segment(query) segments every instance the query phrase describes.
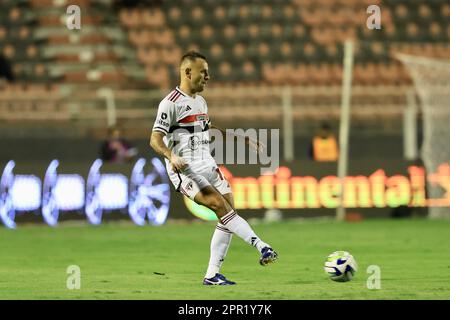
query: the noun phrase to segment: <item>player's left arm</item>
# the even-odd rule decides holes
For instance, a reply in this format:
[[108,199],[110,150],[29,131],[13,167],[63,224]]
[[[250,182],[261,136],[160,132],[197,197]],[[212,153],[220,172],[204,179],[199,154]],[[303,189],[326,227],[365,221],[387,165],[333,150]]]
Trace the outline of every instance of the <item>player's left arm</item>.
[[[247,144],[257,152],[261,152],[264,150],[265,146],[261,141],[252,139],[248,136],[244,136],[244,140],[246,144]],[[225,136],[230,135],[228,136],[235,137],[242,137],[239,135],[235,135],[237,134],[227,132],[224,130],[214,125],[210,124],[209,125],[210,128],[218,130]]]

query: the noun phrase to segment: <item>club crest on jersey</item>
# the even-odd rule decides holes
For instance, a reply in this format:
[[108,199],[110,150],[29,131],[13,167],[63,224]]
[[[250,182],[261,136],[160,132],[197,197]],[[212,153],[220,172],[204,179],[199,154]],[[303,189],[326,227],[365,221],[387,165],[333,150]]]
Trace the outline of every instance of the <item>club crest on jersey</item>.
[[201,125],[203,130],[206,129],[208,122],[208,116],[205,114],[200,114],[202,115],[197,115],[197,119],[195,120],[200,121],[201,121]]
[[192,190],[193,186],[193,182],[192,181],[190,182],[186,185],[185,189],[190,190]]

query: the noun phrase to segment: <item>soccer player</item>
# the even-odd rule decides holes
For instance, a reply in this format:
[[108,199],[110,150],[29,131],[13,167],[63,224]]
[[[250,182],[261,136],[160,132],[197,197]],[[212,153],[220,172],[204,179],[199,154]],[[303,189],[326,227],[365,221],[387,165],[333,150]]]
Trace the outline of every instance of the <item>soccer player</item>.
[[[213,128],[224,131],[211,125],[206,101],[199,93],[203,91],[209,79],[208,65],[206,57],[197,52],[191,51],[182,56],[180,63],[180,85],[173,90],[160,102],[150,141],[150,145],[157,153],[165,158],[168,175],[177,191],[199,204],[205,206],[214,211],[219,221],[216,227],[211,240],[209,264],[203,281],[204,285],[235,285],[219,272],[228,250],[233,233],[257,249],[261,255],[259,260],[260,264],[264,266],[276,260],[278,255],[271,247],[257,236],[245,219],[239,216],[234,208],[234,202],[231,189],[229,184],[220,171],[209,149],[209,129]],[[259,150],[261,144],[246,137],[246,142]]]

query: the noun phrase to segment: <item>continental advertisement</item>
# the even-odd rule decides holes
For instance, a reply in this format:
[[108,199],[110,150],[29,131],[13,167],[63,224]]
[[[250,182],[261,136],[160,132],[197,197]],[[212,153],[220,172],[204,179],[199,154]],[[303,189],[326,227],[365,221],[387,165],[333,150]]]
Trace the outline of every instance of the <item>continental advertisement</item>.
[[[191,219],[216,220],[215,214],[210,210],[197,204],[176,192],[166,174],[164,164],[159,158],[146,159],[142,158],[133,163],[124,165],[107,165],[98,159],[88,163],[61,163],[56,159],[46,163],[17,163],[12,160],[3,164],[0,188],[0,218],[4,226],[15,229],[22,221],[42,222],[55,227],[62,220],[84,220],[92,224],[99,224],[110,219],[127,219],[138,225],[162,225],[169,219]],[[260,217],[269,209],[277,209],[283,212],[285,217],[307,217],[319,215],[333,215],[336,208],[342,205],[352,211],[368,216],[385,217],[397,208],[424,209],[431,206],[450,206],[450,165],[444,162],[432,172],[427,172],[421,164],[395,160],[362,159],[350,162],[348,175],[341,180],[336,175],[336,163],[319,163],[307,160],[281,164],[275,171],[261,174],[258,165],[233,165],[221,166],[220,170],[229,182],[233,192],[235,208],[245,216]],[[429,198],[427,191],[431,187],[439,190],[440,197]]]

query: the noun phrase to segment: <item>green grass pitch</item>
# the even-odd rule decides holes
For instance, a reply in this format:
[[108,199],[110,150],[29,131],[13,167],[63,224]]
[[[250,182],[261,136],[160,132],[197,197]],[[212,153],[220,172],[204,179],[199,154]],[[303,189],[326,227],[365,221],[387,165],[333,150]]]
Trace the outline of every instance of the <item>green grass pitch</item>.
[[[450,221],[413,220],[369,220],[351,223],[339,223],[331,221],[295,221],[271,223],[254,223],[253,228],[265,241],[271,243],[279,254],[279,261],[267,267],[259,267],[257,251],[235,236],[222,270],[227,277],[237,282],[237,286],[203,286],[201,283],[209,257],[209,243],[214,227],[213,223],[200,222],[183,224],[170,222],[160,227],[140,227],[125,223],[107,223],[100,226],[62,224],[56,228],[39,225],[22,225],[16,230],[0,229],[0,299],[172,299],[176,300],[193,299],[251,299],[450,299]],[[338,283],[329,280],[323,270],[323,264],[327,254],[337,250],[346,250],[352,253],[359,265],[359,270],[352,282]],[[81,270],[81,289],[69,290],[66,286],[68,265],[78,265]],[[367,289],[367,280],[370,275],[366,272],[369,265],[378,265],[381,270],[381,289]]]

